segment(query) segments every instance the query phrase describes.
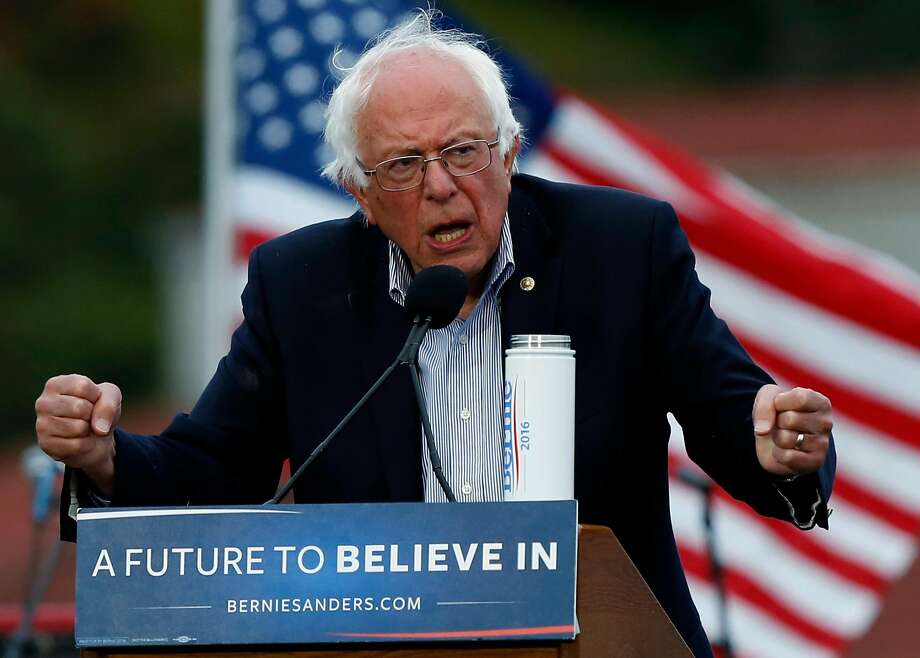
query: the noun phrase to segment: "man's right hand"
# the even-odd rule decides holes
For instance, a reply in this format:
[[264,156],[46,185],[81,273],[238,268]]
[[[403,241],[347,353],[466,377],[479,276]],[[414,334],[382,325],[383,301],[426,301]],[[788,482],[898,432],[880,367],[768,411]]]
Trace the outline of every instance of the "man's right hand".
[[42,393],[36,402],[36,432],[40,448],[51,457],[73,468],[81,469],[95,484],[101,494],[107,497],[112,495],[114,483],[114,429],[120,417],[122,397],[120,389],[112,383],[95,384],[91,379],[81,375],[73,374],[54,377],[48,380]]

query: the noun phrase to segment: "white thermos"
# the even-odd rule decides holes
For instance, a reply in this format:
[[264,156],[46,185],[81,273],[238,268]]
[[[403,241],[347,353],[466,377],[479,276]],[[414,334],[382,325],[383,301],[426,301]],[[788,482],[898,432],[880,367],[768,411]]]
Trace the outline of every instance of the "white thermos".
[[559,335],[512,335],[510,349],[506,350],[503,408],[503,491],[505,501],[569,500],[574,498],[574,439],[575,353],[570,347],[570,337]]

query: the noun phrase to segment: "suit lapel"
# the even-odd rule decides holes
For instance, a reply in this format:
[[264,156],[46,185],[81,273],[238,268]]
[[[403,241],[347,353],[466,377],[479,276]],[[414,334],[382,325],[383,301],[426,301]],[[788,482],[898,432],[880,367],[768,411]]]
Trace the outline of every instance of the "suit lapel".
[[[420,419],[408,369],[400,366],[368,402],[377,430],[377,441],[391,501],[422,500],[421,441]],[[364,255],[370,265],[365,271],[370,280],[356,281],[352,296],[353,308],[358,324],[368,330],[358,333],[369,338],[359,349],[363,351],[363,364],[365,379],[369,385],[377,379],[396,357],[408,334],[411,324],[405,317],[402,308],[389,298],[389,286],[387,241],[374,226],[367,229],[369,233],[368,246]]]
[[517,334],[554,333],[556,309],[562,270],[562,261],[554,245],[551,232],[542,214],[529,196],[514,185],[509,203],[509,216],[515,265],[514,273],[503,286],[500,294],[502,343],[505,350],[510,346],[510,336]]

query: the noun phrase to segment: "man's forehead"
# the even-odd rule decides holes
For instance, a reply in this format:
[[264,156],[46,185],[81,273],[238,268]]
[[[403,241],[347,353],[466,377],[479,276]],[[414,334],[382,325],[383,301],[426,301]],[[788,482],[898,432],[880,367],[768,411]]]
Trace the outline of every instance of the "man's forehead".
[[410,49],[390,53],[381,59],[378,64],[373,87],[377,87],[381,81],[406,78],[411,79],[420,76],[437,76],[446,74],[453,75],[461,74],[465,77],[471,77],[469,71],[455,56],[426,49]]
[[482,90],[466,67],[455,59],[434,53],[409,51],[405,53],[394,53],[380,63],[380,68],[370,90],[367,103],[357,117],[357,128],[361,142],[373,141],[379,146],[398,148],[402,146],[418,146],[429,147],[435,144],[408,144],[423,135],[429,140],[443,140],[445,146],[454,139],[486,137],[493,130],[490,108]]
[[435,103],[455,101],[457,96],[468,98],[473,95],[481,97],[482,93],[469,70],[454,58],[436,53],[409,51],[392,54],[381,61],[371,86],[366,107],[376,110],[387,109],[398,111],[400,107],[422,100]]

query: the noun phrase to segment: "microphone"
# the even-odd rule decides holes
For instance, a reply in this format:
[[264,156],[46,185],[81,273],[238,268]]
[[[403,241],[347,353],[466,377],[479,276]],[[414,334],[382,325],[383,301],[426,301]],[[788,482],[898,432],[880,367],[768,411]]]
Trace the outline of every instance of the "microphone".
[[405,302],[405,310],[407,317],[413,320],[413,327],[402,350],[396,359],[399,364],[410,365],[417,361],[418,351],[425,334],[429,328],[439,329],[445,327],[455,319],[465,300],[469,288],[465,274],[456,267],[445,265],[436,265],[422,270],[416,274],[407,292]]
[[465,300],[468,290],[466,275],[458,268],[447,265],[436,265],[420,271],[415,277],[407,292],[405,303],[406,314],[415,321],[426,317],[431,328],[438,329],[445,327],[455,319]]
[[433,441],[427,410],[421,390],[417,365],[418,352],[425,334],[429,328],[441,328],[451,323],[462,308],[468,289],[467,281],[463,272],[457,268],[446,265],[437,265],[422,270],[416,274],[407,292],[405,305],[407,314],[413,319],[413,326],[398,356],[323,441],[319,443],[297,470],[266,504],[278,504],[291,489],[302,474],[400,365],[406,365],[410,368],[416,397],[420,407],[420,413],[433,471],[449,502],[455,502],[455,497],[444,477],[438,453]]

